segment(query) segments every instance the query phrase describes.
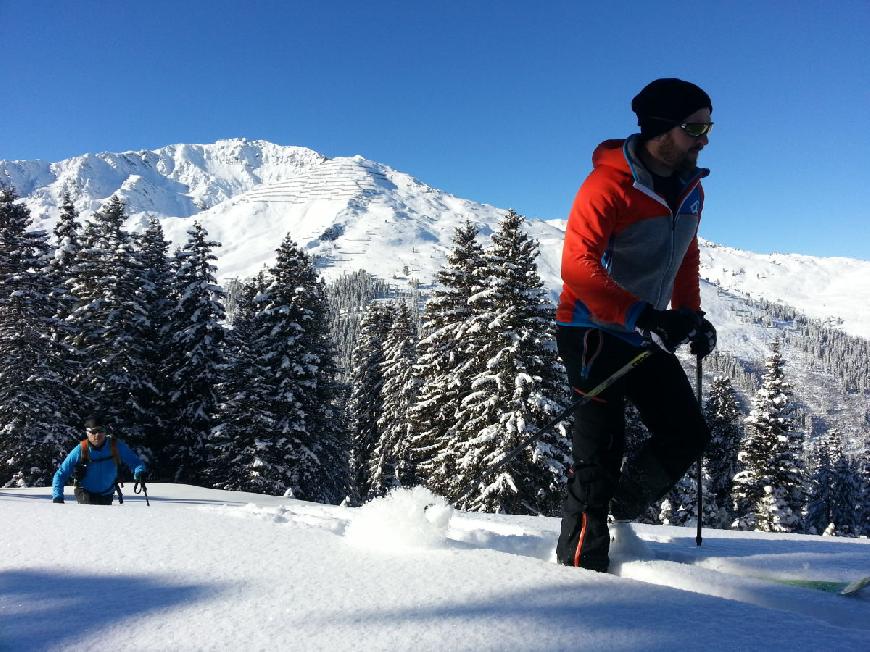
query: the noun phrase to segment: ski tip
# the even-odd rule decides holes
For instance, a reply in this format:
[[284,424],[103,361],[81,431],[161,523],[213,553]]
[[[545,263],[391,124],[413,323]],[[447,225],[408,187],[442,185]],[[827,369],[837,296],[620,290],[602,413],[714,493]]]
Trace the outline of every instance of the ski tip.
[[862,589],[870,585],[870,575],[851,582],[840,591],[840,595],[849,596],[857,594]]

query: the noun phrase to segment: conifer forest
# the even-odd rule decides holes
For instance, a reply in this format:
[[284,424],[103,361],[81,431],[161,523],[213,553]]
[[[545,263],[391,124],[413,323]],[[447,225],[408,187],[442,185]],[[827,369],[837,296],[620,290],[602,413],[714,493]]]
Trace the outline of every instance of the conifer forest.
[[[288,496],[315,502],[361,504],[397,487],[426,486],[462,510],[557,516],[571,469],[570,418],[524,442],[573,401],[555,345],[552,302],[537,272],[538,244],[524,232],[524,217],[510,210],[486,243],[470,220],[456,230],[448,258],[431,287],[408,293],[361,270],[326,284],[314,261],[288,234],[277,250],[273,264],[255,277],[217,283],[214,250],[222,245],[193,220],[184,246],[172,251],[156,218],[136,235],[125,230],[125,205],[114,196],[89,221],[81,220],[68,195],[53,233],[34,230],[31,214],[10,189],[0,191],[0,487],[48,486],[58,465],[84,436],[82,420],[94,412],[106,417],[111,434],[127,442],[148,463],[151,480]],[[709,527],[846,536],[870,536],[870,468],[864,452],[848,451],[837,427],[814,431],[812,415],[797,409],[787,366],[776,341],[753,369],[720,352],[709,357],[703,407],[713,437],[703,460],[703,524]],[[868,392],[867,341],[841,336],[774,305],[759,306],[770,319],[792,319],[805,349],[855,392]],[[647,522],[687,525],[696,519],[696,472],[692,471],[642,519]],[[630,405],[627,409],[627,456],[645,439],[645,428]]]

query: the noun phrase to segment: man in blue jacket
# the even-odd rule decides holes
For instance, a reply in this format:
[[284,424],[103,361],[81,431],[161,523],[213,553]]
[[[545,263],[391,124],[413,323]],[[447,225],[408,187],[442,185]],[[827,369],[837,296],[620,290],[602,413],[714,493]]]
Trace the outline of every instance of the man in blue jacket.
[[101,417],[91,414],[84,423],[88,437],[73,449],[59,467],[54,476],[52,486],[53,503],[64,503],[63,488],[72,475],[75,479],[75,496],[78,503],[85,504],[111,505],[121,463],[133,469],[134,480],[143,482],[145,478],[146,466],[136,454],[123,441],[107,438],[105,425]]

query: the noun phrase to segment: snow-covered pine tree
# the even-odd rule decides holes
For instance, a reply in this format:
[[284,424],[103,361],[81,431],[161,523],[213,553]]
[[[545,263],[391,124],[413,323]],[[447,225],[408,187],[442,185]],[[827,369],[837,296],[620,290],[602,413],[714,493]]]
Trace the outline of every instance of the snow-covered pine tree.
[[831,514],[830,523],[835,527],[831,533],[840,536],[857,536],[861,534],[862,502],[862,492],[860,472],[857,460],[851,458],[844,454],[842,444],[842,433],[836,429],[832,429],[828,434],[827,440],[830,453],[832,474],[831,491]]
[[274,468],[273,482],[298,498],[323,502],[339,502],[346,494],[347,478],[347,450],[342,419],[336,403],[339,396],[334,355],[327,324],[327,304],[324,287],[310,258],[288,235],[279,247],[275,264],[269,271],[267,285],[259,299],[260,309],[252,334],[260,362],[270,375],[262,381],[270,388],[267,401],[261,408],[274,425],[272,432],[260,433],[275,449],[283,452],[283,462]]
[[51,286],[52,275],[48,273],[49,246],[45,232],[29,230],[32,225],[30,212],[11,189],[0,189],[0,486],[29,486],[50,484],[55,468],[75,442],[78,432],[69,424],[78,400],[66,383],[64,364],[66,352],[54,335],[56,331],[54,314],[57,308],[51,300],[57,289]]
[[73,330],[69,344],[76,348],[81,360],[81,366],[76,384],[83,397],[87,409],[96,409],[105,415],[113,426],[112,432],[126,441],[150,462],[153,456],[146,434],[154,430],[154,418],[147,407],[155,403],[158,389],[151,384],[152,375],[148,366],[147,342],[148,318],[142,298],[142,274],[141,263],[133,249],[131,236],[123,229],[125,206],[117,196],[113,196],[94,216],[86,226],[74,268],[71,290],[78,303],[67,320]]
[[[53,331],[52,337],[57,341],[58,353],[61,358],[64,384],[72,391],[80,370],[81,360],[76,349],[68,344],[74,334],[73,325],[67,320],[76,307],[77,301],[71,290],[76,272],[76,263],[81,245],[81,227],[79,221],[79,214],[75,207],[69,192],[65,190],[62,196],[61,211],[54,229],[56,245],[46,270],[47,280],[52,289],[49,300],[54,310]],[[67,422],[80,431],[81,418],[85,415],[79,413],[80,405],[67,415]]]
[[860,535],[870,537],[870,460],[868,456],[867,448],[864,448],[865,452],[860,460],[861,496],[860,507],[861,511],[859,521],[861,524],[861,530]]
[[232,328],[236,320],[236,315],[243,297],[251,283],[253,279],[244,280],[234,277],[226,280],[223,285],[226,322],[228,328]]
[[338,366],[334,335],[330,329],[329,314],[330,307],[326,291],[326,284],[318,275],[313,259],[297,249],[301,275],[306,282],[306,291],[301,297],[306,314],[304,343],[306,350],[305,362],[307,375],[305,384],[308,401],[309,446],[317,464],[310,485],[304,486],[301,497],[311,500],[338,504],[348,496],[350,485],[350,441],[345,409],[347,392]]
[[790,509],[784,497],[785,492],[777,491],[773,485],[766,485],[762,488],[763,494],[757,508],[757,530],[769,532],[787,532],[794,531],[799,520]]
[[419,387],[419,396],[410,411],[411,421],[409,444],[418,479],[438,494],[458,498],[455,490],[457,417],[462,399],[470,393],[469,374],[461,374],[473,356],[469,338],[459,338],[459,332],[471,318],[470,298],[483,289],[485,270],[483,248],[477,240],[478,230],[468,219],[455,232],[446,264],[436,275],[436,287],[425,306],[423,316],[423,330],[414,371]]
[[286,474],[284,452],[269,435],[276,428],[271,416],[264,408],[270,399],[271,386],[269,365],[261,356],[254,334],[266,285],[266,276],[262,273],[247,283],[239,294],[231,329],[227,334],[226,363],[221,382],[217,386],[219,401],[217,421],[207,442],[208,458],[205,482],[216,488],[256,493],[279,494],[287,489],[283,479]]
[[372,301],[362,317],[357,344],[352,356],[349,399],[347,413],[351,442],[351,499],[356,504],[360,504],[378,495],[377,487],[370,471],[375,463],[375,451],[381,436],[378,421],[384,410],[384,386],[383,365],[385,358],[385,345],[383,334],[391,330],[392,313],[383,302]]
[[832,499],[831,492],[833,484],[833,470],[831,456],[830,432],[825,436],[815,441],[808,451],[808,469],[809,473],[807,491],[807,503],[804,515],[804,523],[805,531],[810,534],[824,534],[832,523]]
[[152,217],[144,231],[134,237],[134,245],[140,268],[140,297],[147,319],[143,334],[145,341],[144,353],[149,383],[157,391],[145,393],[141,398],[143,410],[150,415],[147,421],[145,438],[156,455],[149,470],[152,479],[174,479],[174,475],[168,471],[165,450],[173,433],[174,419],[171,414],[169,401],[172,379],[167,367],[171,348],[170,317],[176,298],[173,294],[175,275],[168,253],[169,243],[165,238],[160,221]]
[[409,454],[410,408],[417,394],[418,380],[413,374],[413,366],[415,361],[417,333],[410,307],[404,300],[391,301],[387,308],[392,312],[391,324],[384,343],[384,359],[381,365],[383,382],[382,397],[382,412],[377,422],[379,440],[373,452],[369,476],[371,480],[370,493],[380,495],[386,494],[390,489],[400,486],[408,487],[418,484],[413,462]]
[[[697,468],[694,464],[689,470],[668,493],[666,497],[659,506],[658,522],[668,525],[687,526],[697,525]],[[702,490],[704,495],[703,508],[703,524],[709,526],[713,524],[718,514],[715,503],[708,499],[711,494],[711,479],[705,467],[702,476]]]
[[206,464],[206,440],[215,423],[218,402],[216,390],[224,360],[223,292],[216,282],[213,249],[221,245],[217,242],[209,240],[207,232],[197,221],[187,232],[189,238],[183,248],[175,254],[174,304],[170,313],[171,343],[167,358],[166,373],[170,388],[169,399],[170,414],[169,433],[160,461],[165,476],[175,482],[198,483]]
[[[704,410],[706,421],[711,431],[711,440],[704,454],[702,474],[703,509],[703,524],[708,527],[727,528],[734,521],[731,497],[733,478],[737,471],[737,458],[740,441],[740,414],[735,392],[729,379],[721,376],[714,376]],[[675,525],[693,525],[697,523],[697,468],[694,464],[662,501],[658,519],[661,523]]]
[[346,273],[328,284],[326,289],[329,303],[329,326],[335,342],[340,381],[347,386],[350,378],[353,352],[356,347],[362,318],[367,306],[374,300],[400,296],[400,292],[394,287],[389,286],[386,282],[361,269],[351,273]]
[[732,493],[736,519],[734,525],[737,529],[782,532],[794,532],[800,529],[801,507],[795,505],[795,499],[802,496],[799,459],[793,447],[797,437],[793,434],[791,389],[784,377],[784,363],[778,341],[773,341],[771,353],[766,360],[766,370],[760,387],[753,399],[750,416],[746,420],[747,428],[738,453],[738,460],[741,470],[735,475]]
[[721,376],[716,376],[712,381],[705,407],[705,418],[711,432],[711,439],[704,456],[705,469],[710,481],[709,491],[705,491],[704,503],[710,506],[712,515],[708,525],[717,528],[728,528],[735,518],[731,498],[733,481],[738,469],[738,455],[741,436],[741,416],[736,394],[729,379]]
[[68,191],[63,191],[60,214],[54,229],[56,244],[53,255],[50,260],[48,271],[52,278],[51,282],[53,289],[52,301],[56,306],[56,317],[62,323],[71,313],[75,307],[77,301],[70,291],[75,263],[80,247],[81,229],[79,221],[79,215]]
[[[867,512],[870,507],[870,495],[867,484],[867,466],[860,456],[850,456],[843,451],[844,438],[840,430],[834,427],[817,445],[817,449],[824,446],[824,474],[816,469],[823,465],[817,461],[819,454],[810,457],[814,471],[809,489],[807,513],[809,521],[812,516],[817,515],[813,522],[819,532],[839,536],[866,536],[868,532],[866,524]],[[827,481],[827,492],[819,496],[824,487],[820,484],[822,479]],[[826,531],[818,528],[825,519]]]
[[470,395],[464,398],[459,412],[458,477],[452,495],[470,493],[460,506],[471,510],[518,514],[556,514],[559,508],[570,462],[570,444],[564,423],[542,434],[493,476],[478,485],[477,480],[490,468],[500,462],[526,437],[562,411],[569,401],[564,381],[565,373],[557,355],[554,337],[553,309],[537,271],[538,244],[523,231],[524,218],[512,210],[503,218],[485,254],[486,288],[470,298],[473,317],[457,335],[472,346],[473,356],[466,370],[473,372]]

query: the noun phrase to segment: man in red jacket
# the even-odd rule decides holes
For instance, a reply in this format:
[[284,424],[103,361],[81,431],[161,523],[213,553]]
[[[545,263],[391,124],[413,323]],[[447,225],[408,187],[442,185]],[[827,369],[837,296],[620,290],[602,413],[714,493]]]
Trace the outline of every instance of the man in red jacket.
[[[709,171],[696,166],[700,151],[708,144],[712,107],[710,97],[695,84],[672,78],[651,81],[631,102],[641,131],[627,139],[605,141],[593,152],[593,170],[578,191],[567,225],[562,262],[563,289],[557,312],[557,344],[574,392],[588,392],[648,346],[652,354],[614,385],[576,410],[573,437],[573,476],[564,506],[557,556],[560,563],[605,572],[609,564],[608,512],[619,521],[636,519],[652,502],[662,497],[700,456],[710,436],[690,384],[673,351],[689,341],[692,352],[704,357],[716,346],[716,331],[701,311],[697,233],[703,205],[702,179]],[[624,399],[634,403],[651,435],[636,457],[622,466],[624,447]]]

